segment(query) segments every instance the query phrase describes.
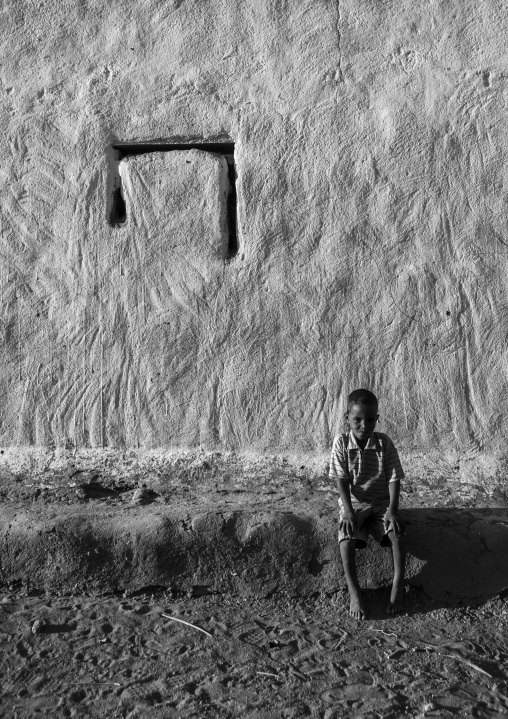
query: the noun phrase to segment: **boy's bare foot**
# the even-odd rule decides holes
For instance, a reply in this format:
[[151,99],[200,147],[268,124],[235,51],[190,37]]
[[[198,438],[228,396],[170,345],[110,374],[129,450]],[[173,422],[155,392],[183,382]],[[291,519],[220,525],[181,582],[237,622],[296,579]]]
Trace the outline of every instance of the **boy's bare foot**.
[[350,603],[350,615],[356,620],[362,620],[366,618],[366,612],[363,603],[362,599],[361,594],[356,594],[351,596]]
[[402,613],[404,611],[403,604],[403,588],[393,588],[392,589],[390,598],[386,606],[385,613],[389,615],[394,615]]

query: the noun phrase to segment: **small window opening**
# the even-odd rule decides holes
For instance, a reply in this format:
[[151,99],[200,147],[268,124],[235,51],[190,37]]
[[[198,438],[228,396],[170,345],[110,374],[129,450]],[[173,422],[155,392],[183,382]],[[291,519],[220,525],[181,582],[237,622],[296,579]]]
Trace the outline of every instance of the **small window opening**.
[[121,184],[117,183],[117,186],[113,188],[110,218],[110,225],[117,226],[124,224],[126,220],[126,205],[123,197]]
[[[203,151],[221,155],[227,160],[228,174],[230,188],[227,200],[227,214],[228,238],[227,259],[233,259],[238,253],[236,174],[234,150],[234,142],[220,138],[216,141],[212,140],[176,142],[166,143],[161,142],[153,143],[136,143],[120,142],[113,144],[119,163],[124,157],[156,152],[168,152],[180,150],[198,149]],[[113,184],[113,192],[110,216],[110,223],[115,226],[120,226],[126,222],[127,216],[126,204],[123,196],[120,175],[116,174]]]

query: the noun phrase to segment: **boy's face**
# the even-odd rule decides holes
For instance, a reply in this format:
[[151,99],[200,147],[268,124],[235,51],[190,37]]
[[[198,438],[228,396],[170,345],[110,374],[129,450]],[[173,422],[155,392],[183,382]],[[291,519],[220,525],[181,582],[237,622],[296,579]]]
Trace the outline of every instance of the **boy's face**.
[[366,442],[373,432],[378,419],[377,406],[360,404],[361,405],[352,405],[346,414],[346,418],[354,435],[357,440]]

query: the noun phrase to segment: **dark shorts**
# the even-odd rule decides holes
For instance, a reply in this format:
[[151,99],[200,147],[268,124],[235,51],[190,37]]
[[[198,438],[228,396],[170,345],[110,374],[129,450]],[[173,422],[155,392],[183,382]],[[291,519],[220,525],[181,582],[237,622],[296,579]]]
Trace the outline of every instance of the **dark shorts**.
[[[389,506],[385,505],[363,505],[358,507],[353,507],[357,525],[355,536],[357,549],[362,549],[366,547],[368,536],[372,536],[381,546],[392,546],[388,534],[392,529],[390,525],[385,533],[383,519]],[[344,540],[349,538],[339,528],[338,539],[339,543]],[[344,517],[341,509],[340,514],[340,520]]]

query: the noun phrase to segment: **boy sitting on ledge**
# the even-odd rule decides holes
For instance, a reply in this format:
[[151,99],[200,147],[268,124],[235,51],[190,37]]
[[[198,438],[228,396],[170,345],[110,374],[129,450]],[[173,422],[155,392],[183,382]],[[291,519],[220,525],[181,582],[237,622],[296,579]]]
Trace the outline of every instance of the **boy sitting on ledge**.
[[356,570],[355,551],[366,546],[369,533],[383,546],[392,546],[394,573],[391,595],[386,608],[386,614],[397,614],[402,612],[405,557],[404,541],[405,525],[398,515],[400,481],[404,476],[396,448],[387,435],[374,431],[378,416],[378,400],[370,390],[359,389],[352,392],[348,398],[346,418],[350,428],[349,434],[340,434],[333,440],[329,476],[337,481],[340,498],[339,539],[340,552],[350,596],[350,615],[358,621],[366,617]]

